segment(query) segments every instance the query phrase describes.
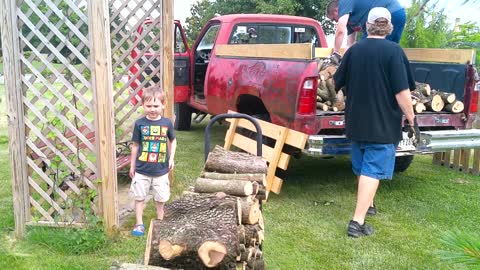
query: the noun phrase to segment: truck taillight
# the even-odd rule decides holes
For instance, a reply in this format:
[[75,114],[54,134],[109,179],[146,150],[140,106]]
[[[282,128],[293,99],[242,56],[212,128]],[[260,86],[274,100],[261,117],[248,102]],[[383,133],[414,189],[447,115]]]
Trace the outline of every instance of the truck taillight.
[[316,99],[317,79],[315,78],[308,78],[304,80],[300,93],[298,103],[298,109],[297,109],[299,114],[312,114],[316,112]]
[[469,111],[471,113],[476,113],[478,112],[478,108],[479,92],[480,94],[479,89],[474,89],[476,90],[472,92],[472,96]]

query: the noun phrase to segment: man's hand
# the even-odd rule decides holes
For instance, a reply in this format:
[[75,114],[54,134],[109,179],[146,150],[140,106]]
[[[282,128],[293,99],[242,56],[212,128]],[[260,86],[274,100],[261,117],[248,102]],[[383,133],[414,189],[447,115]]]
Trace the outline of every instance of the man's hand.
[[133,180],[135,173],[135,167],[131,167],[129,171],[129,175]]
[[404,125],[407,132],[407,136],[413,140],[413,144],[415,147],[418,146],[418,145],[420,141],[420,131],[418,125],[418,123],[416,118],[415,116],[413,126],[410,124],[408,120],[404,123],[406,124]]
[[329,58],[330,62],[331,63],[338,66],[339,65],[340,65],[342,58],[342,57],[338,52],[334,52]]

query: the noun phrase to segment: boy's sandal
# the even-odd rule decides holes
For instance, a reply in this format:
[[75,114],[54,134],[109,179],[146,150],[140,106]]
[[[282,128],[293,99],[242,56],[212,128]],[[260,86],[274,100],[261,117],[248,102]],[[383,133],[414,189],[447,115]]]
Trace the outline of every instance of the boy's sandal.
[[145,228],[143,224],[139,224],[135,225],[133,230],[132,231],[132,235],[135,236],[144,236],[145,232]]

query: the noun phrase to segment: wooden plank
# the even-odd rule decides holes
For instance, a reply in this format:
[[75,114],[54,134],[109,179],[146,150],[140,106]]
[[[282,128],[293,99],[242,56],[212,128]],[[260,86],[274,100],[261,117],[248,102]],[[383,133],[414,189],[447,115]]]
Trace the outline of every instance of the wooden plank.
[[[295,130],[289,129],[289,133],[285,143],[297,148],[303,149],[308,138],[308,135],[301,132]],[[261,126],[262,130],[262,135],[274,139],[278,134],[278,128],[280,126],[258,119],[257,120]],[[246,128],[252,131],[256,130],[253,124],[248,120],[244,119],[240,119],[238,123],[238,127]],[[238,113],[233,111],[228,111],[228,113]],[[226,120],[231,123],[231,118]]]
[[108,235],[113,235],[114,231],[119,226],[118,213],[117,188],[117,173],[116,164],[114,119],[112,70],[111,55],[110,32],[109,9],[108,0],[98,0],[96,1],[88,1],[89,21],[89,27],[91,35],[92,48],[91,52],[92,66],[92,73],[95,104],[95,115],[97,155],[97,176],[101,181],[101,200],[104,222]]
[[447,150],[449,151],[443,152],[445,153],[444,155],[443,166],[450,168],[451,162],[450,163],[451,150]]
[[443,156],[443,152],[437,152],[433,154],[432,163],[436,165],[441,165],[442,163]]
[[[257,155],[256,145],[256,141],[237,133],[233,136],[232,145],[233,145],[253,155]],[[271,162],[275,159],[274,150],[273,148],[266,145],[262,145],[262,157],[269,162]],[[290,157],[288,154],[282,152],[279,160],[276,166],[282,169],[286,171]]]
[[46,210],[36,201],[31,197],[30,198],[30,202],[37,211],[42,214],[42,216],[50,222],[54,223],[55,222],[54,220]]
[[164,115],[173,121],[174,119],[174,107],[173,109],[174,101],[174,41],[174,29],[173,6],[173,0],[163,0],[162,7],[162,46],[163,48],[161,64],[162,62],[162,68],[161,72],[162,78],[162,89],[164,89],[166,97],[166,105]]
[[26,231],[25,225],[30,219],[30,212],[28,178],[27,164],[25,160],[26,154],[25,132],[23,99],[23,91],[21,81],[20,52],[20,48],[17,25],[17,13],[16,0],[5,0],[0,2],[0,27],[3,50],[3,60],[6,96],[9,143],[13,202],[15,226],[15,236],[20,239],[24,238]]
[[452,164],[453,162],[452,166],[453,164],[453,169],[458,170],[460,169],[460,161],[461,153],[461,149],[457,149],[452,152],[454,152],[453,157]]
[[49,221],[43,221],[39,220],[41,221],[29,222],[25,225],[32,226],[39,226],[58,227],[78,228],[84,228],[88,225],[87,224],[81,223],[66,222],[54,221],[55,220]]
[[288,129],[286,128],[280,128],[280,133],[277,138],[273,138],[277,140],[276,141],[274,148],[274,155],[271,162],[269,163],[267,171],[267,178],[266,195],[266,199],[268,199],[269,192],[272,190],[272,187],[274,183],[275,173],[277,166],[279,160],[282,152],[283,146],[287,137],[288,133]]
[[461,166],[460,170],[467,173],[469,172],[469,167],[470,155],[471,149],[462,149],[461,154]]
[[273,185],[272,183],[271,191],[275,193],[276,194],[280,194],[283,183],[283,180],[280,178],[276,176],[275,176],[273,180]]
[[410,61],[428,62],[451,63],[466,64],[467,62],[474,63],[475,59],[475,49],[449,49],[427,48],[404,48],[404,51]]
[[257,58],[283,59],[309,60],[313,59],[313,48],[311,43],[303,43],[301,44],[233,44],[229,45],[223,44],[219,44],[214,47],[215,53],[217,56],[224,57],[234,57]]
[[475,175],[480,175],[480,148],[476,148],[475,150],[474,148],[473,160],[473,164],[472,173]]
[[237,118],[233,118],[235,119],[229,119],[230,125],[225,136],[225,138],[224,149],[228,150],[230,149],[233,142],[234,136],[237,133],[235,133],[238,123],[239,119]]
[[[402,48],[410,61],[429,62],[455,63],[464,64],[468,62],[474,63],[475,59],[475,49],[447,49],[425,48]],[[314,58],[326,58],[330,56],[333,52],[333,48],[315,48]],[[341,54],[344,54],[344,49],[341,49]]]
[[[173,0],[162,0],[161,21],[161,25],[162,41],[161,45],[162,49],[162,53],[160,62],[162,67],[160,72],[162,80],[162,89],[164,90],[166,98],[166,104],[164,110],[164,116],[173,122],[175,121],[174,108],[174,33],[173,3]],[[169,180],[172,185],[174,181],[174,169],[169,171]]]

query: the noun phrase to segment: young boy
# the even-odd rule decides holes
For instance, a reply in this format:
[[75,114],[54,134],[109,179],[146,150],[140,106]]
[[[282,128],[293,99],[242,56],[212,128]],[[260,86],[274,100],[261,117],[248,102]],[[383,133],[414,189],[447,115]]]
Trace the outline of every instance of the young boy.
[[143,236],[145,229],[143,221],[143,210],[145,206],[145,199],[151,187],[153,191],[153,197],[156,204],[157,216],[158,219],[163,219],[164,211],[164,203],[170,198],[170,189],[168,175],[169,170],[173,169],[174,165],[174,157],[176,149],[176,141],[173,126],[170,119],[162,117],[162,113],[165,105],[165,96],[162,90],[158,86],[153,86],[143,90],[142,101],[145,116],[139,119],[135,123],[132,138],[133,143],[131,153],[131,161],[129,174],[132,179],[130,190],[130,196],[135,199],[136,224],[133,229],[132,235],[137,236]]

